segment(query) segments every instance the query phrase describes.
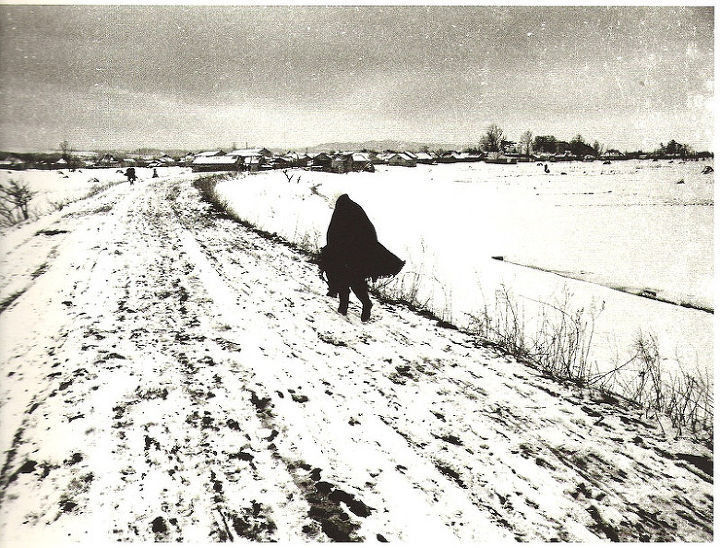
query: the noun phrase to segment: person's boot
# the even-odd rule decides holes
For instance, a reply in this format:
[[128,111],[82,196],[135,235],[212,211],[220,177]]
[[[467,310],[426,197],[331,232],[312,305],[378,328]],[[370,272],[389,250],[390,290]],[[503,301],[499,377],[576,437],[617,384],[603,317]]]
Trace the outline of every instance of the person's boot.
[[372,306],[372,304],[373,303],[370,302],[363,304],[363,307],[361,315],[361,321],[363,322],[367,322],[370,318],[370,314]]
[[349,295],[345,295],[341,293],[340,296],[340,302],[338,310],[339,314],[346,315],[348,310],[349,300]]

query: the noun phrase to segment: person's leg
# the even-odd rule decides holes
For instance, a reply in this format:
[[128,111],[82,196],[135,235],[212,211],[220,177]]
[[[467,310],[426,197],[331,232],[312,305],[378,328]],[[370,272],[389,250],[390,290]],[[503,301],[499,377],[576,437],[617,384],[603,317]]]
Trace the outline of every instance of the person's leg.
[[347,313],[349,303],[350,285],[349,277],[346,269],[340,268],[338,266],[331,258],[327,267],[326,274],[328,278],[329,289],[328,296],[331,292],[339,296],[339,305],[338,312],[344,315]]
[[337,287],[340,302],[338,310],[341,314],[346,315],[348,310],[350,289],[347,285],[342,285],[344,286]]
[[369,320],[372,304],[369,296],[367,284],[364,279],[358,279],[353,281],[351,287],[353,292],[363,305],[361,319],[364,322]]

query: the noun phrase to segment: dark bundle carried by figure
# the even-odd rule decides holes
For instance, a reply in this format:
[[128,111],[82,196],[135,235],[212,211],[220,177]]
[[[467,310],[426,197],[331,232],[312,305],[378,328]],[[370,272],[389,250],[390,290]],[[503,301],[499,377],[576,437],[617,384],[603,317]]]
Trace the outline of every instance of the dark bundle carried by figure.
[[327,233],[327,245],[322,249],[320,261],[320,274],[326,273],[329,289],[328,296],[340,295],[339,313],[347,314],[350,288],[363,305],[361,320],[365,321],[369,320],[371,305],[366,280],[394,276],[401,270],[405,263],[378,242],[375,228],[360,205],[352,201],[346,193],[337,200]]

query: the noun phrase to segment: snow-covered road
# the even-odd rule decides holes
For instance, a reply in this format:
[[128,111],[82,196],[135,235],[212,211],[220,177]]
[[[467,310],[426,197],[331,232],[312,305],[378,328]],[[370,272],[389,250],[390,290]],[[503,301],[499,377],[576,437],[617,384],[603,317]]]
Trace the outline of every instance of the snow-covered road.
[[372,322],[361,324],[356,301],[346,318],[339,315],[308,257],[212,212],[184,174],[132,187],[122,184],[5,234],[2,273],[0,433],[1,452],[0,545],[16,546],[58,542],[280,540],[481,541],[712,540],[712,450],[686,440],[674,438],[641,412],[556,383],[462,334],[398,305],[375,303]]

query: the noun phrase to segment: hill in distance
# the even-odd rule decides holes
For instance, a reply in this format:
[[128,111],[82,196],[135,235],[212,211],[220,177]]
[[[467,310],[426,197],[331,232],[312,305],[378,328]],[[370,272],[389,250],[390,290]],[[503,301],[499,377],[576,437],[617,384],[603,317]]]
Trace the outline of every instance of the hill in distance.
[[369,140],[371,141],[351,142],[335,142],[319,144],[311,147],[307,147],[308,152],[330,151],[337,150],[362,150],[364,149],[378,151],[390,150],[405,151],[418,151],[426,147],[431,150],[454,150],[464,148],[468,145],[463,145],[447,143],[432,143],[414,142],[395,140]]

